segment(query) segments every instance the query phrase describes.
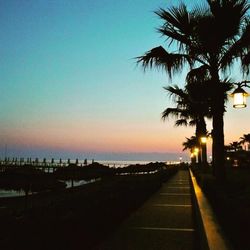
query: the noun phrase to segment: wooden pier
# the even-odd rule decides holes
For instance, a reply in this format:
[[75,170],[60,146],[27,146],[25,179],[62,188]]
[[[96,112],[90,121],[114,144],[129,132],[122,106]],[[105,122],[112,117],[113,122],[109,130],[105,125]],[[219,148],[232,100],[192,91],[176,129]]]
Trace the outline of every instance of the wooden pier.
[[88,165],[86,161],[83,163],[79,163],[79,160],[77,159],[73,161],[69,160],[71,159],[65,160],[60,159],[58,160],[54,160],[53,158],[49,161],[45,158],[41,160],[42,159],[34,158],[36,159],[28,158],[27,159],[21,158],[5,158],[4,160],[0,159],[0,171],[4,171],[6,168],[29,167],[36,168],[48,173],[52,173],[57,169],[61,167],[77,166],[81,167],[86,166]]

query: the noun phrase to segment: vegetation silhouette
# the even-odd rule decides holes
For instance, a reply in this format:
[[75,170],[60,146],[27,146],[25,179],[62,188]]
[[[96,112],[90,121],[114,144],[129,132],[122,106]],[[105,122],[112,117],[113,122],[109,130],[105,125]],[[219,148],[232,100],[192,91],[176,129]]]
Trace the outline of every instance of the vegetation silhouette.
[[191,161],[192,165],[196,163],[196,157],[194,157],[194,152],[195,154],[194,150],[198,145],[198,141],[196,136],[193,136],[189,138],[186,137],[186,141],[185,141],[182,143],[183,147],[183,151],[188,150],[190,150],[191,156]]
[[250,164],[250,152],[248,147],[246,147],[244,147],[245,143],[248,146],[249,142],[249,136],[250,134],[244,134],[241,138],[240,136],[240,141],[234,141],[225,146],[226,162],[228,167],[248,168],[249,168]]
[[245,134],[241,137],[240,138],[240,142],[244,147],[244,144],[248,144],[247,145],[246,149],[249,150],[250,150],[249,146],[250,144],[250,133],[246,134]]
[[[213,208],[216,213],[216,216],[221,226],[232,246],[232,249],[239,250],[245,250],[250,249],[249,226],[250,228],[250,216],[249,212],[250,206],[249,200],[250,200],[249,184],[250,176],[250,152],[248,151],[241,150],[234,152],[235,151],[226,152],[226,155],[231,158],[227,160],[227,178],[225,182],[217,182],[213,175],[210,173],[208,168],[206,174],[197,167],[191,167],[194,173],[198,182]],[[236,168],[233,164],[233,159],[237,159],[239,163]]]
[[207,165],[207,155],[206,144],[201,144],[199,138],[207,136],[207,131],[206,126],[205,117],[211,118],[211,113],[209,107],[209,98],[199,93],[208,85],[202,84],[189,84],[186,89],[182,89],[177,86],[169,86],[164,88],[168,93],[174,100],[176,104],[175,108],[166,108],[162,114],[162,118],[165,120],[167,117],[172,116],[177,119],[175,123],[176,126],[186,125],[192,126],[196,126],[195,134],[197,141],[195,146],[200,149],[198,153],[198,161],[200,164]]
[[229,146],[232,150],[236,152],[236,151],[241,150],[242,150],[241,142],[235,141],[234,141],[230,143]]
[[[224,181],[226,176],[224,157],[224,122],[223,117],[225,110],[225,89],[223,83],[229,75],[227,70],[231,68],[237,61],[241,62],[242,69],[245,74],[249,73],[250,57],[250,50],[249,46],[250,34],[250,24],[248,12],[250,7],[247,0],[235,0],[229,1],[213,0],[206,0],[203,5],[195,6],[192,10],[188,10],[187,6],[182,3],[177,6],[170,7],[166,10],[161,8],[154,13],[162,19],[163,25],[158,30],[166,39],[167,45],[171,48],[172,45],[177,45],[177,52],[170,52],[166,50],[161,46],[153,48],[142,56],[137,57],[137,62],[142,65],[144,69],[153,67],[161,68],[166,71],[170,78],[174,75],[182,71],[187,64],[190,68],[187,78],[198,79],[200,83],[206,80],[210,81],[210,87],[211,111],[213,119],[212,123],[213,127],[213,164],[217,180]],[[224,74],[225,78],[221,79]]]

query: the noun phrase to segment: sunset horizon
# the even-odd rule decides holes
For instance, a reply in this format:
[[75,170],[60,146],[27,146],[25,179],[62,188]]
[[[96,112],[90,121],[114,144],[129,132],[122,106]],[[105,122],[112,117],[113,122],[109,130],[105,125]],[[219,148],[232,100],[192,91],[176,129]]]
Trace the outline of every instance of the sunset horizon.
[[[80,1],[73,2],[63,1],[58,2],[40,1],[35,4],[24,2],[20,5],[17,1],[1,2],[2,15],[1,20],[3,28],[1,32],[2,44],[0,49],[1,53],[2,67],[0,68],[2,97],[0,101],[1,126],[0,133],[0,154],[3,158],[5,144],[10,148],[19,148],[15,152],[22,152],[28,157],[30,153],[26,148],[36,149],[37,156],[43,155],[44,150],[86,152],[170,152],[179,155],[183,151],[182,143],[194,134],[194,127],[175,127],[175,119],[170,118],[165,121],[161,119],[162,112],[168,107],[174,107],[174,103],[162,87],[177,84],[184,87],[186,70],[169,79],[165,72],[156,70],[144,71],[142,67],[136,63],[136,57],[141,55],[150,48],[164,44],[164,38],[160,37],[155,30],[160,24],[160,20],[152,12],[159,7],[169,6],[179,2],[174,0],[164,4],[160,1],[152,2],[135,2],[132,9],[130,2],[117,3],[109,0],[106,4],[100,2]],[[248,124],[250,120],[247,109],[241,110],[232,109],[232,101],[230,97],[225,115],[225,144],[229,143],[240,138],[243,134],[248,133]],[[241,74],[239,69],[235,68],[232,72],[232,79],[239,81]],[[207,120],[208,133],[212,128],[212,120]],[[192,6],[196,1],[186,1],[188,6]]]

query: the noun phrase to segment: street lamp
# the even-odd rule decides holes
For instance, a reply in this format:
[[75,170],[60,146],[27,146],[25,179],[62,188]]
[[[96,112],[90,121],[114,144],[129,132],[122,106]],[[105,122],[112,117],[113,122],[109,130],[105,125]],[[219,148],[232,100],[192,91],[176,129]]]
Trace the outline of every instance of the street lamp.
[[195,147],[194,150],[194,154],[197,155],[199,151],[199,148]]
[[200,151],[198,147],[194,147],[193,151],[195,162],[197,162],[197,159],[199,163],[199,151]]
[[201,149],[202,165],[205,166],[207,165],[207,138],[204,134],[201,138],[200,136]]
[[250,83],[250,81],[243,81],[239,83],[234,83],[238,86],[231,95],[232,95],[233,99],[233,107],[236,108],[245,108],[247,106],[246,101],[246,97],[250,95],[241,87],[246,87],[250,88],[250,86],[246,84],[249,83]]
[[202,144],[206,144],[207,142],[207,137],[206,136],[202,136],[200,139],[200,140]]

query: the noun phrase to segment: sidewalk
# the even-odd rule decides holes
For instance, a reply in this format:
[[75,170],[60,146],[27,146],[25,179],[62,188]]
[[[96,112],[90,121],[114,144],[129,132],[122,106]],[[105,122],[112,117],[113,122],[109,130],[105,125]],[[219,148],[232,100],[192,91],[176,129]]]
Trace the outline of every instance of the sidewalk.
[[199,249],[196,237],[195,226],[193,216],[193,208],[191,200],[191,192],[189,172],[181,169],[177,174],[164,184],[160,190],[155,194],[139,209],[128,218],[113,235],[113,236],[97,249],[100,250],[152,250],[171,250],[182,249],[188,250]]

